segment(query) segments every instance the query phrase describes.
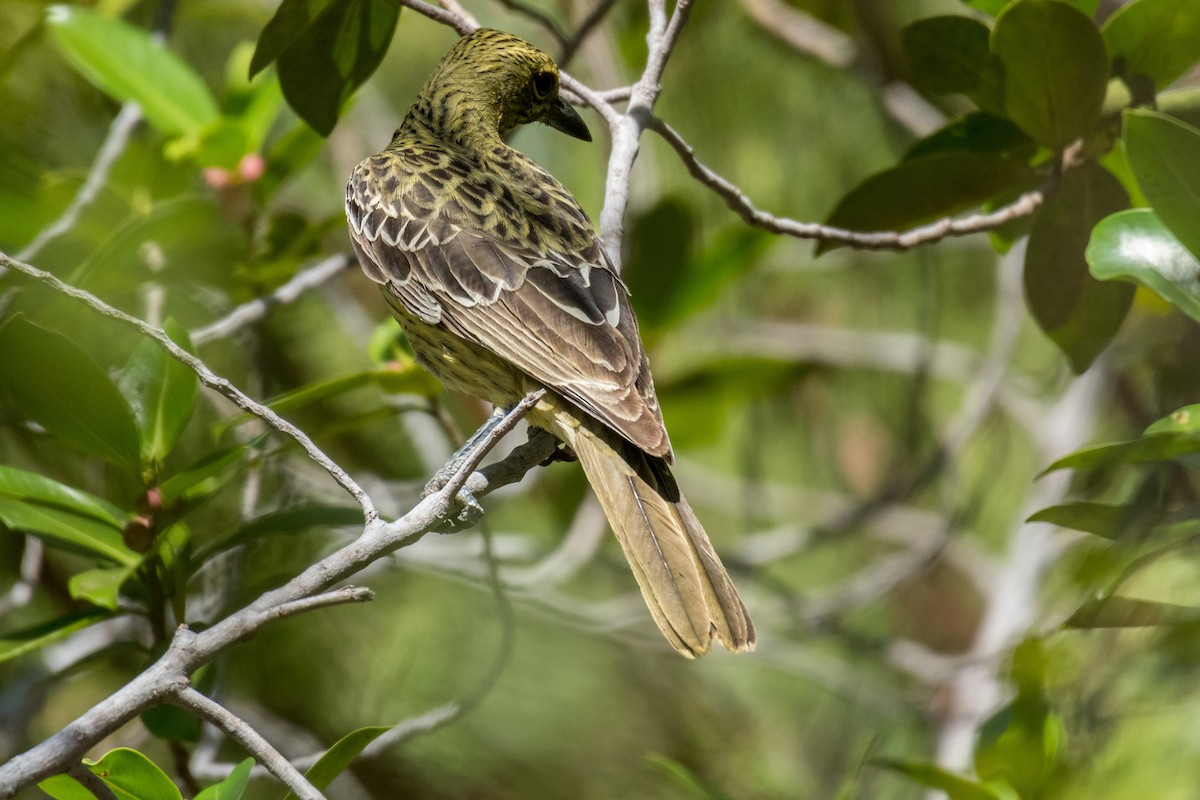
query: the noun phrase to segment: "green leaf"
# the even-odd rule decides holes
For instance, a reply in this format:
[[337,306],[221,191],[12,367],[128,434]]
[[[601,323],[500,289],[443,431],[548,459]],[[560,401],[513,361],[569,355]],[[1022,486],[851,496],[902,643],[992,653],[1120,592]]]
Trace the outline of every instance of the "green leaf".
[[1094,445],[1079,450],[1055,461],[1043,471],[1042,475],[1062,469],[1091,469],[1119,464],[1145,463],[1171,460],[1200,451],[1200,438],[1181,437],[1174,434],[1155,434],[1129,441]]
[[952,120],[941,128],[913,143],[902,159],[906,161],[940,152],[961,151],[1010,155],[1025,162],[1036,153],[1037,146],[1020,128],[1006,118],[982,111],[969,113]]
[[1113,540],[1118,540],[1129,522],[1139,513],[1138,509],[1129,504],[1111,504],[1092,502],[1072,502],[1042,509],[1028,518],[1026,522],[1043,522],[1074,530],[1082,531]]
[[[305,774],[309,781],[319,790],[323,790],[348,767],[364,748],[381,735],[390,730],[392,726],[373,726],[360,728],[344,736],[326,751],[321,757]],[[295,795],[289,792],[283,800],[296,800]]]
[[94,361],[67,337],[34,324],[21,314],[16,314],[0,327],[0,383],[21,410],[52,433],[70,441],[82,449],[114,463],[137,470],[140,466],[138,434],[132,413],[118,390]]
[[921,785],[943,791],[952,800],[1002,800],[1002,796],[984,785],[932,764],[891,760],[880,760],[875,762],[879,766],[903,774]]
[[960,93],[970,96],[980,107],[990,111],[1002,110],[1000,79],[989,49],[989,28],[980,21],[966,16],[936,16],[919,20],[904,27],[902,31],[902,41],[913,71],[915,83],[920,89],[936,94]]
[[[159,463],[173,448],[194,410],[198,388],[198,378],[194,371],[171,356],[153,340],[143,339],[135,349],[118,382],[118,387],[131,407],[140,431],[142,459],[148,463]],[[180,346],[189,351],[193,349],[186,330],[172,320],[167,320],[162,328]]]
[[46,779],[37,784],[39,788],[55,800],[95,800],[95,795],[72,778],[65,774],[59,774]]
[[110,617],[110,612],[98,607],[73,612],[45,622],[0,636],[0,664],[58,641],[77,631]]
[[1109,53],[1113,60],[1115,74],[1126,76],[1140,76],[1149,80],[1156,89],[1164,88],[1185,73],[1200,57],[1200,4],[1175,0],[1134,0],[1117,9],[1104,25],[1102,32]]
[[1196,256],[1200,256],[1200,130],[1166,115],[1146,110],[1125,111],[1124,120],[1124,138],[1127,157],[1138,182],[1157,214],[1174,235]]
[[1105,218],[1093,231],[1086,252],[1092,275],[1099,280],[1132,280],[1152,290],[1193,319],[1200,322],[1200,261],[1167,228],[1152,209],[1138,208],[1123,211]]
[[991,36],[991,48],[1004,69],[1004,109],[1007,115],[1034,139],[1053,149],[1059,149],[1090,132],[1099,119],[1109,76],[1109,63],[1103,39],[1088,16],[1057,0],[1020,0],[1007,8],[998,18]]
[[1105,217],[1125,207],[1128,199],[1118,180],[1098,165],[1089,162],[1064,174],[1057,190],[1049,195],[1034,221],[1028,243],[1024,268],[1025,293],[1030,310],[1042,329],[1066,355],[1074,371],[1082,373],[1105,348],[1118,331],[1133,301],[1133,287],[1120,283],[1106,283],[1095,280],[1090,274],[1085,254],[1093,226]]
[[[1023,161],[995,154],[968,152],[940,152],[903,162],[868,178],[844,196],[826,220],[827,225],[857,231],[905,230],[979,205],[998,194],[1016,188],[1031,186],[1037,177]],[[815,251],[819,255],[842,245],[822,242]]]
[[124,545],[121,528],[88,516],[81,515],[65,509],[20,501],[8,496],[0,495],[0,522],[10,529],[28,532],[55,544],[125,565],[137,564],[139,556]]
[[1200,608],[1118,596],[1111,596],[1087,602],[1063,623],[1063,627],[1078,629],[1145,627],[1169,624],[1194,622],[1200,619]]
[[107,784],[119,800],[183,800],[178,788],[157,765],[140,752],[127,748],[117,748],[107,753],[98,761],[84,760],[84,764]]
[[236,445],[209,454],[196,463],[169,478],[161,486],[164,504],[168,504],[181,497],[191,498],[212,493],[226,483],[229,476],[221,474],[242,459],[248,449],[247,445]]
[[126,514],[109,502],[86,492],[70,487],[39,474],[11,467],[0,465],[0,494],[35,504],[53,506],[101,521],[119,529],[123,526]]
[[279,79],[284,95],[297,114],[315,130],[326,136],[332,131],[344,103],[379,65],[390,43],[399,15],[400,5],[384,0],[285,0],[264,30],[251,66],[252,73],[276,59]]
[[1142,435],[1178,434],[1193,436],[1200,434],[1200,403],[1182,407],[1147,427]]
[[92,10],[76,6],[57,5],[47,8],[47,22],[58,44],[69,61],[89,82],[116,99],[137,102],[148,121],[165,134],[197,134],[217,118],[217,107],[202,79],[191,67],[145,31]]
[[193,800],[240,800],[248,784],[251,770],[255,763],[254,758],[247,758],[236,766],[229,776],[219,783],[205,788]]
[[83,600],[105,609],[116,610],[121,586],[136,572],[136,566],[121,566],[88,570],[72,576],[68,583],[68,590],[72,599]]

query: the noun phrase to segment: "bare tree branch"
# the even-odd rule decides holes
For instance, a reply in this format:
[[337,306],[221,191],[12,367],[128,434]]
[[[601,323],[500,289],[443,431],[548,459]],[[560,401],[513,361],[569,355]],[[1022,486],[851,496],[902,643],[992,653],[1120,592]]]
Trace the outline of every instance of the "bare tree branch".
[[240,408],[262,419],[273,428],[295,440],[312,460],[326,470],[342,488],[352,496],[363,511],[365,519],[369,522],[377,518],[377,513],[372,502],[363,489],[338,465],[334,462],[303,432],[268,407],[252,399],[226,379],[213,373],[205,363],[179,346],[162,330],[109,305],[91,293],[65,283],[53,275],[0,252],[0,265],[16,270],[33,278],[62,294],[84,303],[97,312],[133,327],[158,344],[170,355],[193,370],[204,385],[230,400]]
[[600,216],[600,234],[613,265],[620,267],[625,215],[628,204],[632,168],[638,153],[641,133],[653,118],[652,111],[661,89],[661,80],[667,61],[690,14],[692,0],[678,0],[668,20],[664,0],[649,0],[650,29],[647,35],[648,51],[646,64],[641,77],[633,86],[626,113],[615,119],[608,118],[612,140],[607,171],[605,199]]
[[348,253],[340,253],[324,259],[315,265],[300,270],[290,280],[267,295],[242,304],[220,319],[189,333],[194,344],[199,345],[218,339],[224,338],[262,319],[273,308],[293,302],[308,290],[318,287],[335,277],[357,261]]
[[700,162],[690,144],[668,124],[658,118],[650,117],[646,125],[662,137],[677,153],[692,176],[719,195],[732,210],[750,224],[774,233],[800,238],[845,244],[860,249],[883,250],[905,250],[935,242],[948,237],[961,236],[993,230],[1009,222],[1032,214],[1043,201],[1046,189],[1042,188],[1024,193],[1012,202],[991,212],[956,218],[949,217],[906,231],[859,232],[775,216],[757,208],[741,188]]
[[277,750],[250,725],[210,698],[189,686],[183,685],[168,698],[171,703],[192,712],[211,723],[240,745],[290,789],[301,800],[325,800],[324,795],[318,790]]

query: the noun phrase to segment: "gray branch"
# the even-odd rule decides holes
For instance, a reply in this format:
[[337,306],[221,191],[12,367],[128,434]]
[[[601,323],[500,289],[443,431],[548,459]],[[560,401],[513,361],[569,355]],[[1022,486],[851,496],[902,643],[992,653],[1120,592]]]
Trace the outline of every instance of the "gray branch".
[[324,795],[309,782],[290,761],[261,736],[253,727],[210,698],[189,686],[181,685],[170,698],[171,703],[191,712],[211,723],[239,744],[282,782],[301,800],[325,800]]

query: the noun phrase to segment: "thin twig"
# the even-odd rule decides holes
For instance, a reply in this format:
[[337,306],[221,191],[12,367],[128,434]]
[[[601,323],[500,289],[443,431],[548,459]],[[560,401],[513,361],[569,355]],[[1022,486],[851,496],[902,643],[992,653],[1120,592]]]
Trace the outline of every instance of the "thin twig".
[[334,462],[302,431],[266,406],[253,400],[226,379],[217,375],[202,361],[179,346],[162,330],[109,305],[91,293],[65,283],[53,275],[0,252],[0,264],[26,274],[62,294],[84,303],[97,312],[133,327],[158,344],[174,358],[191,368],[198,376],[202,384],[224,396],[240,408],[262,419],[273,428],[295,440],[312,460],[326,470],[340,486],[352,496],[363,511],[365,519],[369,522],[378,516],[373,504],[363,489],[338,465]]
[[558,64],[561,68],[565,68],[573,58],[584,41],[615,5],[617,0],[599,0],[580,23],[575,30],[563,45],[558,58]]
[[605,198],[600,217],[600,234],[611,262],[619,271],[624,230],[624,217],[628,206],[632,169],[638,154],[640,135],[652,118],[653,107],[661,91],[661,80],[666,64],[691,11],[691,0],[678,0],[668,20],[663,0],[651,0],[648,4],[650,15],[650,29],[647,35],[648,54],[641,78],[633,85],[626,113],[615,118],[605,117],[609,124],[612,141],[607,170]]
[[395,0],[400,5],[411,9],[435,21],[449,26],[462,36],[480,27],[478,23],[471,15],[437,6],[423,0]]
[[332,591],[303,598],[281,604],[273,609],[274,617],[281,618],[304,612],[343,604],[367,602],[374,599],[374,593],[370,588],[354,586],[345,586]]
[[551,16],[535,6],[520,0],[497,0],[498,3],[513,12],[531,20],[548,32],[561,46],[565,46],[571,39],[559,23]]
[[356,261],[350,253],[340,253],[329,257],[312,266],[301,269],[288,281],[269,294],[244,303],[220,319],[191,332],[190,336],[194,344],[199,345],[218,339],[224,338],[264,318],[271,309],[293,302],[308,290],[318,287],[339,274]]
[[189,686],[183,686],[170,695],[169,702],[192,712],[214,725],[240,745],[290,789],[301,800],[325,800],[325,796],[318,790],[277,750],[251,726],[215,701]]
[[677,153],[692,176],[720,196],[730,208],[748,223],[771,232],[797,238],[839,243],[862,249],[885,250],[906,250],[953,236],[961,236],[993,230],[1009,222],[1032,214],[1045,198],[1045,187],[1026,192],[1010,203],[986,214],[975,214],[958,218],[947,217],[926,225],[904,231],[859,232],[774,216],[755,207],[743,190],[699,161],[691,145],[669,125],[660,119],[651,117],[647,126],[662,137]]
[[530,410],[546,395],[546,389],[538,389],[528,394],[503,416],[500,422],[493,426],[486,437],[479,442],[463,462],[455,474],[439,492],[447,497],[454,497],[476,470],[480,462],[493,447],[516,426],[525,415]]
[[468,11],[456,0],[438,0],[438,4],[443,8],[450,12],[459,16],[468,24],[478,27],[478,23],[475,17]]
[[135,102],[128,102],[123,105],[111,124],[107,135],[93,163],[86,180],[62,214],[40,232],[16,256],[17,260],[28,261],[36,257],[45,246],[74,227],[83,211],[96,199],[107,182],[112,166],[124,150],[132,133],[142,118],[140,107]]

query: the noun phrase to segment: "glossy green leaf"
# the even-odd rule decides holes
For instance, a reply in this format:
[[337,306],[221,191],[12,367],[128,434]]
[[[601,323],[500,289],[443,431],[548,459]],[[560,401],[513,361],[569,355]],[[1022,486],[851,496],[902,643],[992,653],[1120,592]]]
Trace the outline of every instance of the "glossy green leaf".
[[1086,254],[1092,275],[1099,280],[1132,280],[1152,290],[1195,320],[1200,321],[1200,261],[1167,228],[1152,209],[1138,208],[1120,212],[1106,218],[1093,230]]
[[231,476],[227,471],[243,459],[248,448],[245,444],[215,451],[182,471],[173,475],[162,484],[163,502],[168,504],[181,497],[189,498],[209,494],[224,485]]
[[1138,182],[1155,211],[1171,232],[1196,256],[1200,256],[1200,130],[1164,114],[1143,110],[1126,111],[1124,118],[1124,138],[1127,157]]
[[1119,539],[1126,526],[1138,513],[1137,509],[1127,504],[1112,504],[1080,501],[1053,506],[1038,511],[1028,518],[1027,522],[1043,522],[1074,530],[1082,531],[1113,540]]
[[55,800],[95,800],[95,795],[72,778],[65,774],[59,774],[46,779],[38,783],[38,788]]
[[182,800],[182,795],[178,788],[162,770],[147,757],[138,751],[127,748],[117,748],[107,753],[98,761],[84,760],[84,764],[107,784],[119,800]]
[[64,55],[84,77],[104,92],[121,101],[136,101],[149,122],[166,134],[197,134],[207,125],[216,120],[218,114],[215,102],[199,75],[185,62],[145,31],[92,10],[78,6],[55,5],[47,9],[47,23]]
[[1002,110],[1002,99],[1000,77],[989,49],[989,28],[975,18],[947,15],[921,19],[906,26],[902,31],[902,42],[909,60],[917,88],[936,94],[960,93],[970,96],[982,108],[992,111]]
[[1035,140],[1053,149],[1061,148],[1091,131],[1099,118],[1109,76],[1109,62],[1102,37],[1088,16],[1058,0],[1020,0],[1007,8],[997,19],[991,38],[991,49],[1004,69],[1004,112]]
[[1132,303],[1134,291],[1132,286],[1119,283],[1097,281],[1090,274],[1085,254],[1093,226],[1105,217],[1125,207],[1128,199],[1118,180],[1098,165],[1090,163],[1065,172],[1057,190],[1049,196],[1035,219],[1028,242],[1024,270],[1025,293],[1029,308],[1042,330],[1060,347],[1076,372],[1083,372],[1105,348],[1118,331]]
[[333,5],[332,0],[283,0],[260,34],[248,70],[249,77],[253,77],[272,63],[284,52],[298,41],[310,27],[319,23],[319,17]]
[[122,466],[139,469],[140,453],[137,429],[129,406],[108,377],[93,360],[67,337],[34,324],[18,313],[0,327],[0,383],[21,411],[50,431],[88,452]]
[[122,566],[118,567],[100,568],[85,571],[72,576],[68,582],[68,592],[73,599],[86,601],[105,609],[116,610],[121,586],[134,574],[136,568],[132,566]]
[[251,771],[255,763],[254,758],[247,758],[237,765],[227,778],[218,783],[206,788],[196,795],[195,800],[240,800],[248,784]]
[[874,762],[882,767],[902,774],[923,786],[943,791],[952,800],[1002,800],[1002,796],[982,784],[932,764],[886,760]]
[[1158,420],[1146,428],[1142,435],[1179,434],[1190,436],[1200,435],[1200,404],[1185,406]]
[[110,612],[99,608],[93,608],[72,612],[57,618],[20,630],[0,635],[0,663],[13,659],[65,638],[75,632],[110,617]]
[[1132,0],[1117,9],[1104,25],[1102,32],[1117,75],[1145,77],[1158,89],[1164,88],[1182,75],[1200,59],[1200,4],[1175,0]]
[[1079,450],[1055,461],[1042,474],[1064,469],[1091,469],[1119,464],[1145,463],[1170,460],[1200,451],[1200,438],[1183,437],[1173,434],[1156,434],[1129,441],[1094,445]]
[[[390,730],[392,726],[371,726],[355,730],[340,739],[324,753],[321,757],[305,774],[311,783],[319,790],[325,788],[348,767],[364,748],[380,736]],[[283,800],[296,800],[295,795],[289,792]]]
[[0,465],[0,494],[39,505],[53,506],[104,522],[118,529],[123,526],[126,515],[116,506],[103,499],[35,473],[11,467]]
[[[155,342],[144,338],[135,349],[118,382],[118,387],[131,407],[140,431],[142,459],[150,464],[160,462],[171,451],[191,416],[195,406],[199,383],[196,372],[172,357]],[[172,320],[167,320],[162,328],[179,345],[189,352],[193,349],[186,330]]]
[[[1032,185],[1036,178],[1029,166],[1022,161],[995,154],[967,152],[940,152],[925,157],[909,160],[869,177],[844,196],[826,220],[827,225],[857,231],[886,231],[903,230],[972,208],[1003,192]],[[818,255],[840,246],[823,242],[815,249]]]
[[37,535],[51,543],[87,554],[97,556],[120,564],[131,565],[138,562],[139,556],[123,543],[121,528],[94,518],[56,507],[24,502],[8,496],[0,495],[0,523],[9,528]]
[[906,161],[940,152],[961,151],[1010,155],[1025,162],[1034,155],[1037,145],[1018,127],[1006,118],[980,110],[953,119],[941,128],[913,143],[902,159]]
[[400,5],[382,0],[284,0],[275,16],[263,31],[251,67],[254,72],[275,59],[284,95],[295,112],[315,130],[326,136],[332,131],[342,107],[353,93],[377,68],[388,48],[399,16]]
[[1080,629],[1146,627],[1168,624],[1194,622],[1200,619],[1200,608],[1118,596],[1112,596],[1086,602],[1064,623],[1062,627]]

